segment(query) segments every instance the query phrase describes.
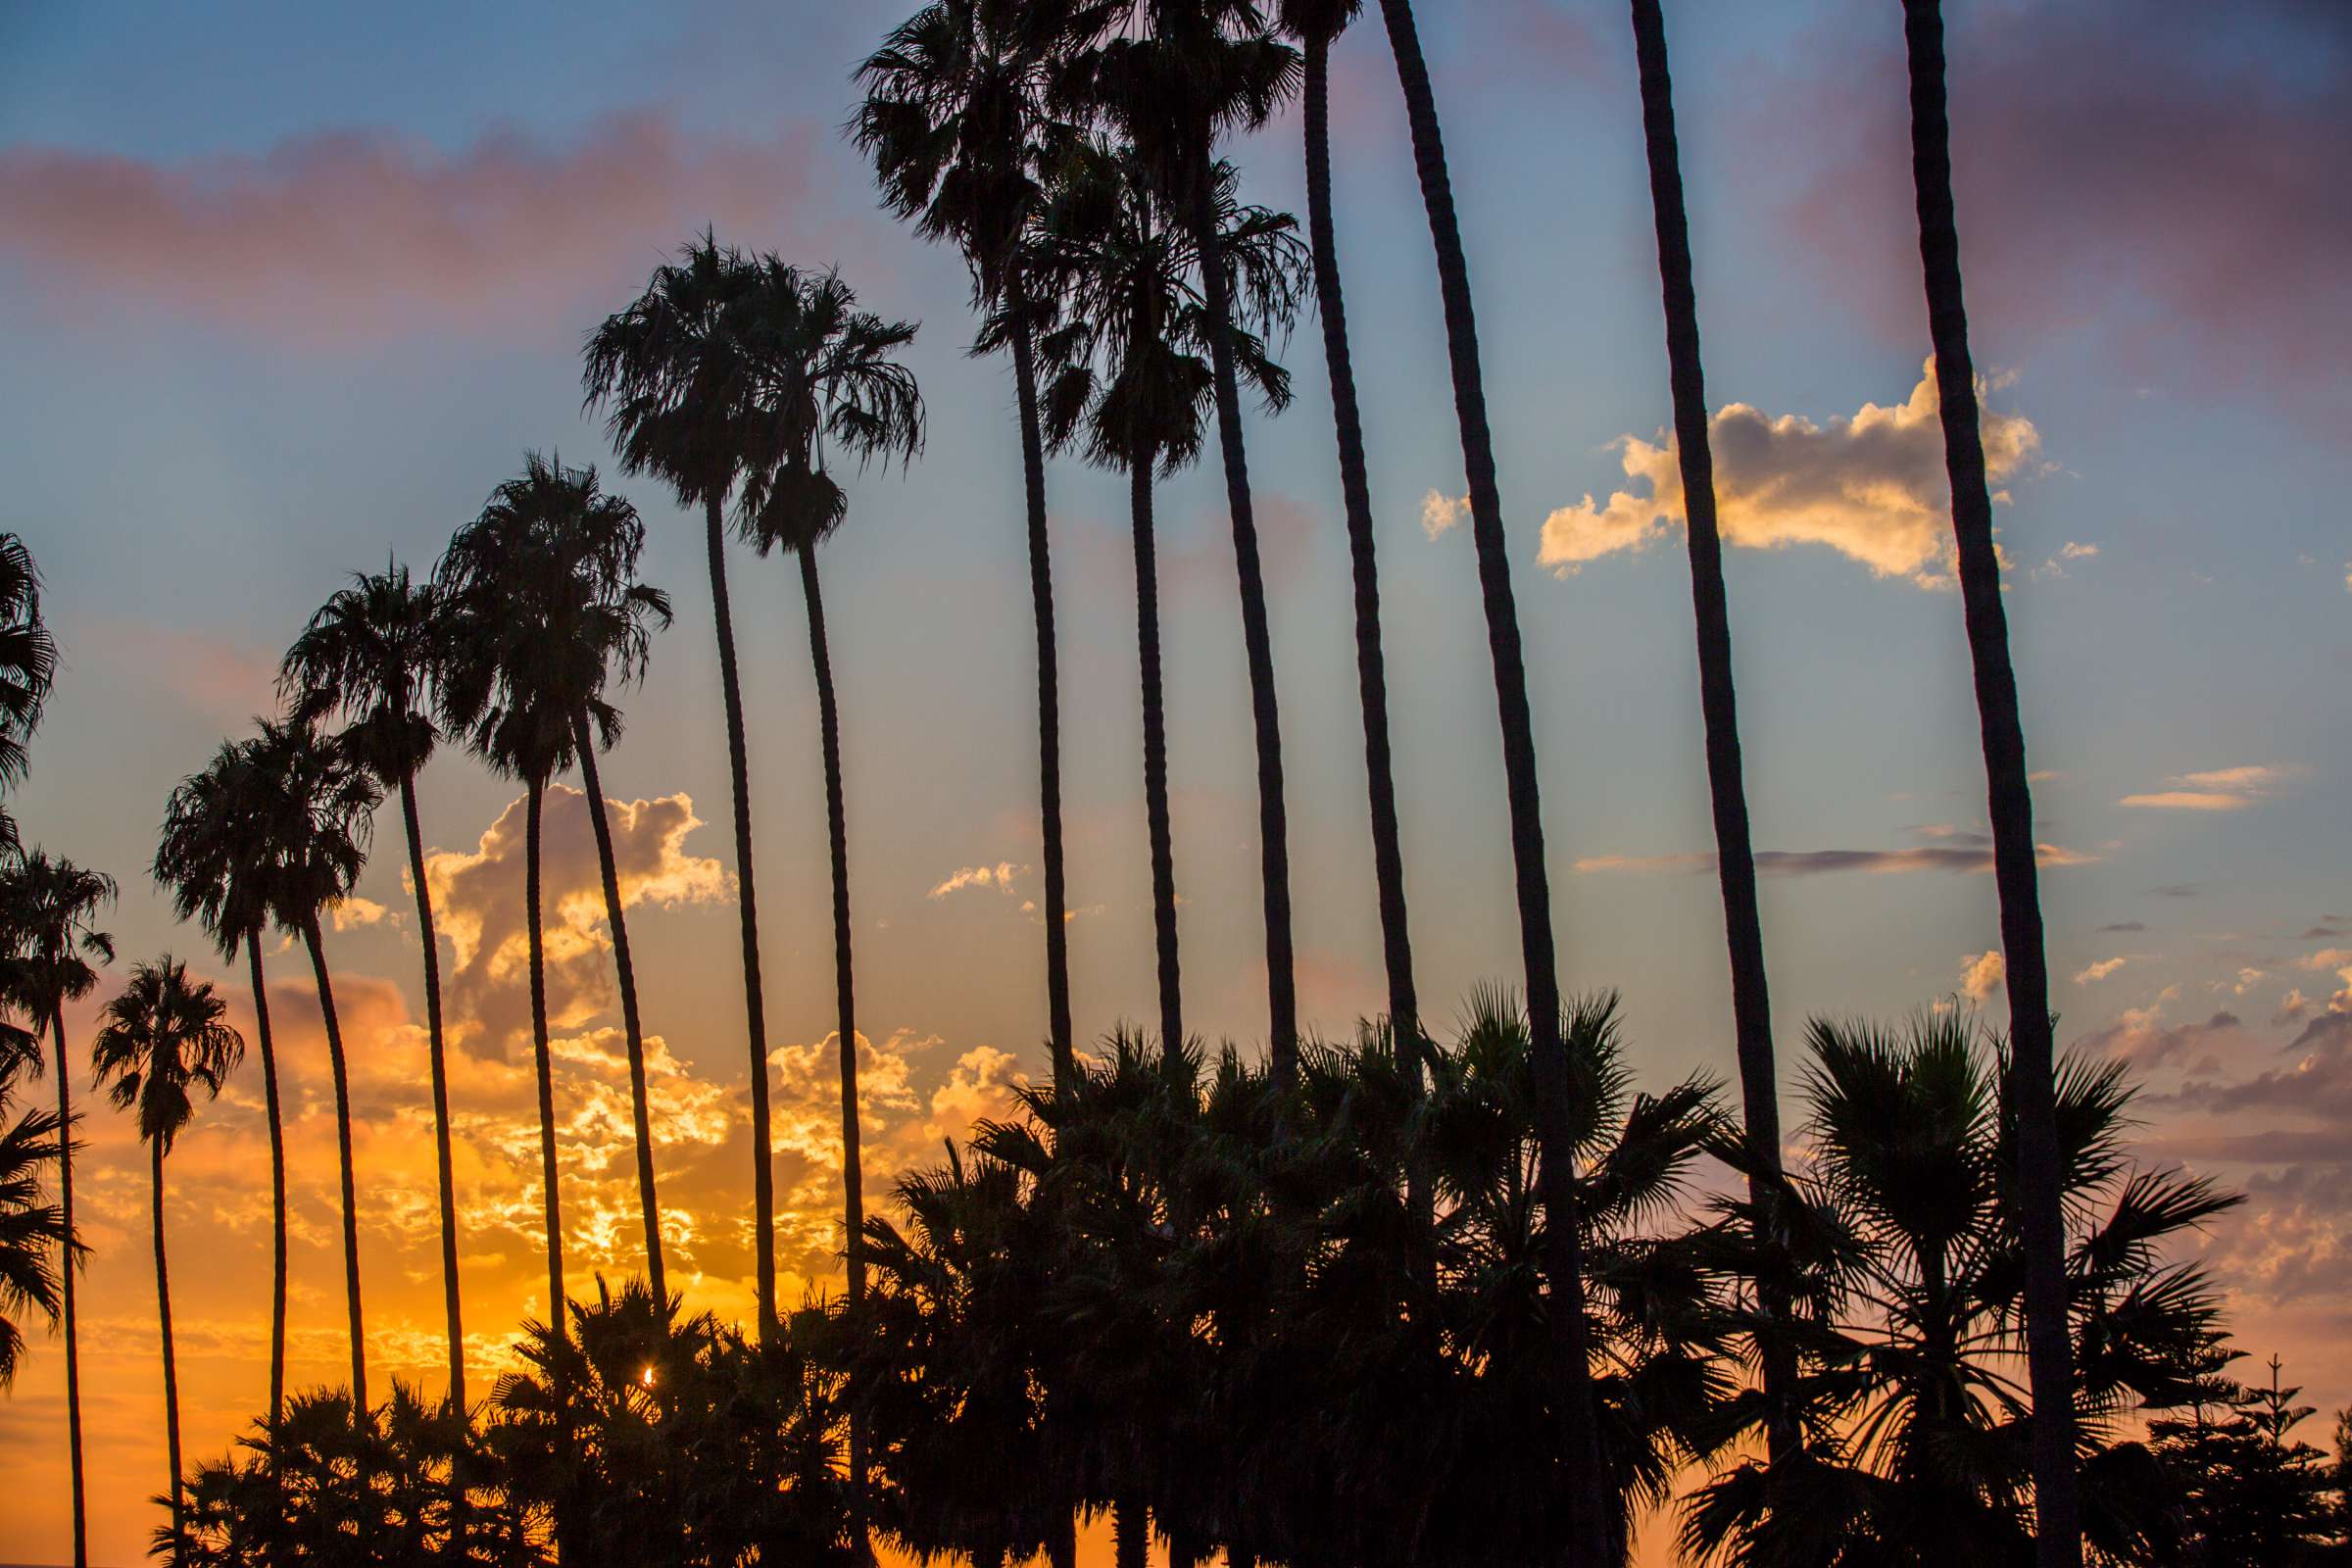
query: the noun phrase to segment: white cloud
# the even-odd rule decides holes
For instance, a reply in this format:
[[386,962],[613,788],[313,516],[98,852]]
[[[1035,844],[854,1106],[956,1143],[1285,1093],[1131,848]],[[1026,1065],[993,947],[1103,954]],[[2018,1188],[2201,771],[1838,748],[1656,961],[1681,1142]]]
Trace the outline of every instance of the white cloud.
[[2125,796],[2118,804],[2128,808],[2202,811],[2230,811],[2249,807],[2306,771],[2299,766],[2284,764],[2251,764],[2177,775],[2167,780],[2167,789]]
[[1981,1003],[1989,999],[2005,982],[2005,957],[1999,950],[1988,950],[1982,954],[1964,957],[1961,990],[1973,1000]]
[[931,889],[927,897],[933,900],[941,900],[970,888],[995,888],[1009,895],[1016,879],[1033,869],[1026,864],[1016,865],[1006,860],[994,864],[961,867]]
[[339,932],[379,923],[386,919],[390,912],[385,906],[355,894],[347,897],[330,908],[329,915],[333,930]]
[[2118,956],[2093,962],[2073,976],[2074,983],[2080,987],[2105,979],[2130,961],[2128,956]]
[[[1821,424],[1797,415],[1771,416],[1746,404],[1728,404],[1713,416],[1710,427],[1719,526],[1726,542],[1754,550],[1825,544],[1886,577],[1904,577],[1924,587],[1950,585],[1952,543],[1937,395],[1931,361],[1905,402],[1889,408],[1866,403],[1856,414]],[[1608,554],[1645,549],[1685,516],[1678,454],[1671,436],[1649,442],[1629,434],[1617,442],[1625,474],[1647,492],[1616,491],[1603,505],[1591,498],[1553,511],[1544,524],[1539,562],[1564,576]],[[2028,418],[1985,408],[1982,422],[1988,476],[1996,482],[2026,470],[2039,449],[2039,434]],[[2000,383],[1981,378],[1980,399]]]
[[1425,535],[1434,541],[1468,518],[1470,511],[1469,496],[1450,497],[1433,488],[1425,496],[1422,503],[1421,519]]

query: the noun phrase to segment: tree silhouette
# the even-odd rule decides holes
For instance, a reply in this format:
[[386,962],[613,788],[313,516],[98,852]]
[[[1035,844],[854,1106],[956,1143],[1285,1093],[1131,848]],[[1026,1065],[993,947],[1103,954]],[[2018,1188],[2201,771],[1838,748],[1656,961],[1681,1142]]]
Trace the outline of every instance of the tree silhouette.
[[[27,741],[40,718],[57,667],[57,649],[41,615],[40,574],[28,548],[16,533],[0,531],[0,797],[23,778],[27,762]],[[0,854],[14,855],[21,850],[18,828],[13,817],[0,803]]]
[[68,1250],[79,1251],[79,1243],[69,1241],[61,1205],[48,1200],[47,1169],[67,1157],[55,1115],[32,1108],[11,1115],[15,1072],[27,1063],[37,1069],[37,1052],[29,1058],[12,1058],[0,1071],[0,1393],[10,1388],[27,1350],[24,1325],[27,1314],[37,1313],[55,1330],[63,1314],[63,1262]]

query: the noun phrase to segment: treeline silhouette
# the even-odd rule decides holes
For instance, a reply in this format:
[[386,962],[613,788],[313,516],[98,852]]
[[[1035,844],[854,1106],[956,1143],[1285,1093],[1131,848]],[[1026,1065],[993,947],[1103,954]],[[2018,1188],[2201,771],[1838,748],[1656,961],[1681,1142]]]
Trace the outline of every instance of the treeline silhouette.
[[[168,956],[106,1006],[93,1061],[150,1147],[174,1563],[864,1562],[877,1533],[918,1555],[1070,1564],[1089,1514],[1112,1518],[1122,1568],[1159,1537],[1175,1565],[1626,1560],[1635,1519],[1678,1503],[1690,1555],[1767,1565],[2190,1562],[2336,1549],[2339,1477],[2291,1433],[2292,1393],[2230,1383],[2218,1298],[2202,1272],[2165,1257],[2232,1200],[2201,1181],[2137,1168],[2125,1145],[2120,1069],[2054,1054],[2031,804],[1979,430],[1951,192],[1940,5],[1903,0],[1924,284],[1980,719],[2014,1037],[1997,1041],[1954,1011],[1888,1031],[1817,1023],[1803,1064],[1802,1125],[1785,1136],[1743,781],[1705,395],[1662,16],[1656,0],[1632,0],[1732,988],[1737,1116],[1710,1079],[1636,1093],[1602,996],[1562,999],[1536,749],[1471,286],[1442,128],[1408,0],[1380,0],[1431,234],[1489,642],[1520,935],[1515,986],[1476,997],[1450,1039],[1432,1028],[1418,1000],[1398,828],[1366,433],[1353,382],[1330,171],[1329,54],[1361,16],[1357,0],[934,0],[858,67],[849,136],[871,163],[885,207],[967,261],[984,352],[1013,368],[1035,634],[1049,1075],[945,1164],[900,1183],[892,1214],[862,1211],[849,792],[819,569],[859,474],[920,456],[926,412],[903,356],[916,332],[860,307],[851,283],[703,233],[589,335],[582,368],[623,472],[658,479],[702,516],[727,724],[753,1149],[757,1316],[746,1329],[692,1315],[666,1285],[640,1001],[599,761],[669,618],[667,596],[637,579],[646,523],[593,467],[534,454],[457,533],[427,578],[394,562],[337,591],[301,631],[279,672],[283,712],[228,742],[172,793],[151,871],[223,957],[248,969],[272,1163],[274,1279],[270,1407],[233,1458],[182,1478],[163,1218],[167,1153],[247,1042],[222,1021],[222,1000]],[[1277,412],[1292,380],[1275,355],[1310,298],[1320,318],[1353,586],[1354,634],[1388,1008],[1358,1039],[1322,1042],[1299,1024],[1281,724],[1243,403]],[[438,955],[417,779],[444,742],[521,785],[529,983],[551,1322],[527,1327],[515,1371],[469,1397]],[[841,1089],[845,1290],[781,1311],[744,692],[728,590],[728,536],[795,559],[824,761]],[[1254,755],[1267,982],[1265,1059],[1203,1052],[1185,1029],[1153,503],[1157,482],[1205,457],[1213,429],[1232,527]],[[1122,1032],[1089,1054],[1073,1039],[1048,460],[1074,456],[1128,479],[1157,1032]],[[397,795],[424,962],[448,1389],[370,1399],[346,1055],[324,934]],[[58,1107],[16,1114],[0,1142],[0,1377],[22,1353],[24,1313],[63,1324],[75,1558],[86,1563],[66,1007],[113,956],[104,875],[23,847],[0,813],[0,1102],[54,1054]],[[565,1267],[546,984],[540,832],[547,787],[578,771],[592,815],[630,1076],[647,1279],[574,1299]],[[287,1395],[286,1167],[264,940],[301,943],[318,993],[333,1079],[351,1378],[344,1392]],[[14,536],[0,546],[0,786],[21,775],[56,660],[39,615],[38,574]],[[1301,96],[1308,221],[1247,203],[1229,152]]]

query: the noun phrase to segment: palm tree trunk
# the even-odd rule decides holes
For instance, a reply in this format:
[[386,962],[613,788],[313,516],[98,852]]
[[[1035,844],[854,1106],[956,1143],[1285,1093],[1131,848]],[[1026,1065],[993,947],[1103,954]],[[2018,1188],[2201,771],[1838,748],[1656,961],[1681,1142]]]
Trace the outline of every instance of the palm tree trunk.
[[2012,1085],[2018,1115],[2018,1154],[2030,1380],[2034,1400],[2031,1437],[2036,1518],[2036,1559],[2042,1568],[2078,1568],[2082,1560],[2059,1147],[2055,1121],[2054,1052],[2028,767],[2016,680],[2009,653],[1967,326],[1952,189],[1942,20],[1938,0],[1905,0],[1917,211],[1963,602],[1979,710],[2012,1024]]
[[414,774],[401,778],[400,794],[423,955],[428,1021],[429,1059],[435,1125],[444,1300],[448,1342],[450,1405],[461,1412],[466,1408],[451,1132],[437,942],[422,847]]
[[1045,1554],[1048,1568],[1077,1568],[1077,1516],[1075,1511],[1057,1511],[1050,1523]]
[[1563,1440],[1569,1460],[1571,1502],[1566,1558],[1576,1568],[1597,1568],[1607,1560],[1608,1509],[1601,1473],[1585,1315],[1581,1226],[1577,1223],[1566,1058],[1559,1027],[1560,1004],[1532,722],[1466,262],[1434,100],[1409,0],[1380,0],[1406,105],[1416,166],[1436,253],[1502,738],[1542,1156],[1541,1186],[1547,1212],[1545,1263],[1556,1304],[1550,1315],[1563,1384]]
[[759,1332],[763,1342],[771,1338],[776,1324],[775,1248],[771,1144],[761,967],[756,902],[747,742],[725,564],[721,487],[705,495],[706,542],[728,736],[748,1039],[753,1140]]
[[74,1568],[87,1568],[84,1467],[78,1379],[77,1305],[76,1301],[73,1173],[74,1124],[70,1102],[70,1078],[61,1006],[52,1007],[49,1022],[57,1062],[60,1196],[62,1234],[60,1276],[62,1283]]
[[[1663,20],[1658,0],[1633,0],[1632,9],[1662,286],[1672,401],[1685,498],[1707,766],[1730,959],[1737,1052],[1746,1139],[1757,1171],[1750,1179],[1750,1202],[1760,1216],[1768,1213],[1781,1159],[1776,1064],[1753,855],[1744,790],[1722,551],[1712,474],[1711,446],[1689,237]],[[1796,1436],[1786,1405],[1796,1372],[1783,1345],[1767,1346],[1763,1366],[1769,1442],[1775,1454],[1788,1450]],[[1785,1316],[1786,1304],[1769,1292],[1760,1303],[1768,1320]]]
[[1329,128],[1328,42],[1317,35],[1305,47],[1304,114],[1307,202],[1310,245],[1336,423],[1343,495],[1353,575],[1356,646],[1377,891],[1392,1028],[1399,1042],[1418,1041],[1418,1022],[1389,727],[1376,550],[1363,434],[1353,372],[1333,217]]
[[[847,1309],[853,1321],[858,1321],[864,1293],[864,1251],[853,949],[844,789],[838,713],[814,549],[805,546],[797,552],[808,624],[811,662],[819,701],[821,749],[825,778],[832,885],[843,1141],[843,1170],[846,1236]],[[862,1543],[865,1477],[862,1424],[853,1415],[850,1438],[851,1493]]]
[[551,1055],[545,985],[545,964],[542,908],[542,835],[545,781],[536,778],[526,783],[526,885],[528,963],[540,1136],[549,1293],[547,1323],[559,1338],[566,1333],[566,1308]]
[[1156,572],[1152,462],[1148,456],[1130,461],[1131,515],[1136,577],[1146,803],[1152,887],[1162,1051],[1178,1050],[1183,1041],[1180,974]]
[[1220,252],[1208,164],[1204,156],[1194,188],[1193,222],[1209,318],[1220,446],[1237,562],[1245,648],[1251,695],[1260,818],[1261,873],[1270,1009],[1270,1057],[1277,1077],[1285,1083],[1296,1079],[1298,1051],[1296,985],[1283,758],[1266,597],[1246,455],[1237,373],[1230,336],[1230,288]]
[[315,915],[305,921],[303,935],[313,966],[329,1052],[337,1119],[344,1264],[352,1367],[352,1397],[355,1424],[366,1426],[369,1411],[366,1382],[365,1341],[356,1212],[356,1186],[346,1055],[318,919]]
[[1150,1544],[1149,1509],[1139,1497],[1129,1495],[1120,1498],[1113,1507],[1115,1568],[1147,1568]]
[[282,1417],[286,1351],[286,1312],[288,1280],[286,1185],[284,1140],[273,1042],[258,930],[245,935],[255,1005],[258,1038],[265,1081],[266,1117],[270,1137],[273,1210],[273,1280],[271,1335],[270,1429],[273,1438]]
[[178,1396],[164,1221],[164,1150],[160,1139],[150,1138],[153,1186],[153,1236],[165,1391],[172,1538],[175,1562],[183,1550],[182,1474]]
[[1038,653],[1038,692],[1042,847],[1050,1035],[1054,1088],[1067,1089],[1075,1061],[1067,954],[1066,900],[1060,775],[1057,656],[1045,469],[1033,340],[1021,276],[1016,269],[1006,289],[1013,320],[1013,352],[1024,475],[1030,572]]
[[572,725],[599,857],[602,885],[613,946],[631,1085],[637,1173],[651,1290],[656,1302],[667,1303],[653,1153],[643,1042],[636,982],[606,803],[597,766],[595,741],[584,709],[573,715]]

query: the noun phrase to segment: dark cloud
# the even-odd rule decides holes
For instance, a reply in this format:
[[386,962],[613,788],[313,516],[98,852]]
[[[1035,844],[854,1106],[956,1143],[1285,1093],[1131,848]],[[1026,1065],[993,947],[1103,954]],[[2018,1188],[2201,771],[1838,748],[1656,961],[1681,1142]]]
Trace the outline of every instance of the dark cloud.
[[2145,932],[2148,928],[2144,922],[2132,920],[2102,925],[2096,929],[2099,934],[2132,934]]

